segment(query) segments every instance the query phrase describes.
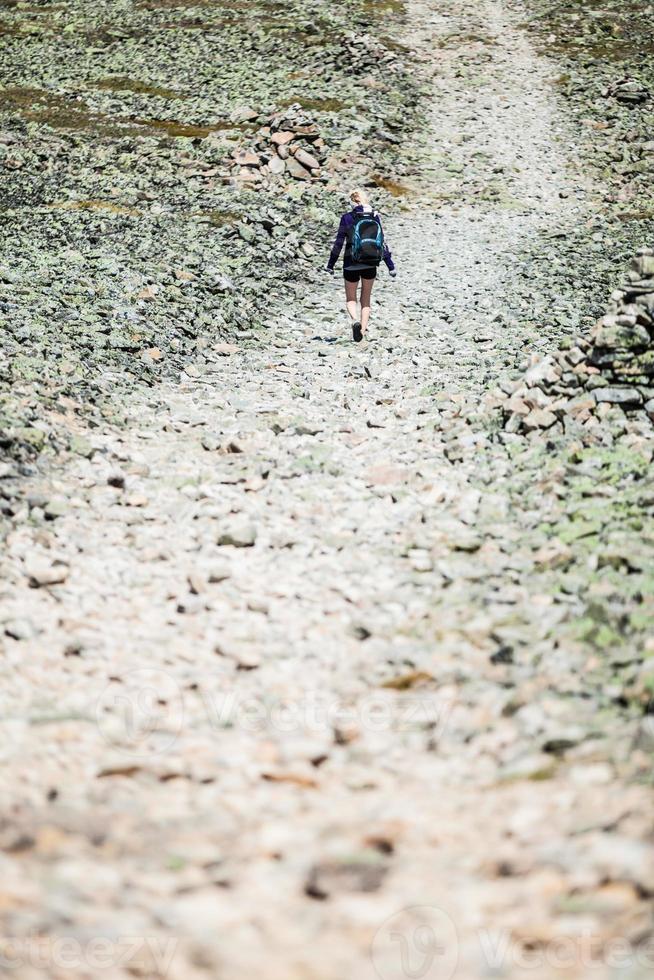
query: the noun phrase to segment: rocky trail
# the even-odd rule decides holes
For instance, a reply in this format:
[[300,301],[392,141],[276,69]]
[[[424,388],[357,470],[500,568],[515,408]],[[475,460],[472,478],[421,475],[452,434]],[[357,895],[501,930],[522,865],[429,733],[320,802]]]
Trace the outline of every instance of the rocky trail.
[[[257,975],[270,980],[534,978],[644,980],[652,971],[654,856],[651,846],[651,726],[638,705],[638,678],[616,681],[615,668],[642,660],[618,634],[636,604],[646,602],[653,546],[646,533],[620,526],[622,547],[605,562],[592,559],[593,530],[575,534],[577,510],[617,501],[627,515],[633,500],[602,457],[606,444],[561,446],[543,433],[533,442],[500,429],[496,392],[552,342],[546,329],[534,337],[535,298],[523,255],[536,239],[571,233],[591,214],[595,191],[576,163],[574,144],[551,83],[556,67],[536,54],[503,2],[411,3],[405,41],[432,61],[433,110],[412,195],[387,223],[399,279],[379,275],[369,340],[354,346],[342,307],[341,284],[316,276],[262,334],[247,332],[207,349],[204,367],[124,396],[125,426],[79,427],[77,451],[28,486],[25,504],[32,516],[10,532],[2,561],[4,646],[0,847],[1,959],[11,977],[232,978]],[[630,422],[623,448],[648,469],[651,439]],[[644,556],[628,570],[619,555],[633,551],[630,532]],[[611,628],[606,655],[596,635]],[[588,627],[603,602],[609,611]]]

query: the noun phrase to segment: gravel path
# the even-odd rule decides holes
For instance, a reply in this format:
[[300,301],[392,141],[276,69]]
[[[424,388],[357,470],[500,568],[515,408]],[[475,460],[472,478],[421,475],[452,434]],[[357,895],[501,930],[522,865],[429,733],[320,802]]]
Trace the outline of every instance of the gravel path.
[[[548,505],[545,484],[541,514],[512,466],[511,445],[492,439],[484,398],[521,356],[530,290],[518,276],[520,251],[538,235],[583,220],[585,190],[557,120],[549,65],[538,60],[497,2],[443,3],[413,3],[412,38],[434,67],[433,152],[409,205],[389,226],[400,278],[379,281],[370,342],[353,346],[336,287],[329,281],[261,338],[248,337],[208,352],[206,373],[139,394],[124,406],[130,425],[84,433],[96,451],[73,459],[32,495],[33,518],[9,538],[3,589],[8,676],[4,688],[0,901],[11,977],[86,976],[301,980],[516,977],[641,978],[652,969],[640,945],[654,881],[653,855],[644,840],[652,793],[631,781],[627,764],[635,723],[586,694],[584,655],[564,631],[580,612],[576,597],[553,601],[548,578],[558,556],[544,551],[536,529]],[[615,973],[609,943],[620,937],[630,955]]]

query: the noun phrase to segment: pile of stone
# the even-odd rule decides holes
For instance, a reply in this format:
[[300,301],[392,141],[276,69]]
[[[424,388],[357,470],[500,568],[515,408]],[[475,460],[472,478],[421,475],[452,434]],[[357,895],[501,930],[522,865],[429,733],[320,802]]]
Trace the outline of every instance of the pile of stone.
[[654,249],[643,248],[633,261],[624,283],[613,293],[607,313],[597,322],[588,339],[579,338],[553,355],[536,357],[521,380],[504,384],[499,398],[504,417],[505,430],[516,434],[565,426],[567,418],[591,427],[618,406],[629,413],[638,412],[654,420]]
[[273,177],[306,181],[322,180],[322,169],[326,156],[325,143],[315,122],[297,104],[270,115],[248,145],[233,152],[233,166],[230,175],[239,183],[257,183]]
[[383,77],[400,68],[402,63],[397,44],[393,44],[386,39],[386,43],[382,43],[376,38],[369,34],[359,35],[353,34],[341,39],[340,50],[336,56],[335,61],[336,66],[344,69],[354,74],[367,76],[371,75],[371,65],[377,65]]
[[618,102],[631,107],[635,107],[647,102],[650,96],[649,89],[637,80],[626,78],[618,81],[609,86],[603,92],[604,97],[614,97]]

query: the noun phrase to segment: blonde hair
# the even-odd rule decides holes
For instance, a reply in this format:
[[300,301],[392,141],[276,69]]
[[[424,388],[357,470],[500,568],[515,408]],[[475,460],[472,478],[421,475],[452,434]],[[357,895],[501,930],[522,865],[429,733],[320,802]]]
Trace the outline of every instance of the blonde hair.
[[350,194],[350,200],[353,204],[357,205],[370,206],[370,199],[366,191],[359,189],[354,189]]

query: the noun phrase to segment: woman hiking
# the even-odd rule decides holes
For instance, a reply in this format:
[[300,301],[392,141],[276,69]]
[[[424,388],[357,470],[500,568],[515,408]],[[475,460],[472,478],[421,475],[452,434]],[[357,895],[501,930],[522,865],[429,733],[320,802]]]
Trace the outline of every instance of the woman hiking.
[[[371,207],[369,198],[365,191],[358,189],[351,193],[352,210],[342,215],[334,244],[325,270],[333,276],[335,264],[345,243],[343,267],[347,311],[352,321],[353,340],[359,343],[367,330],[370,316],[371,296],[378,265],[383,259],[393,279],[396,273],[390,250],[385,242],[380,217]],[[357,320],[357,292],[359,281],[361,281],[361,292],[360,297],[361,317]]]

